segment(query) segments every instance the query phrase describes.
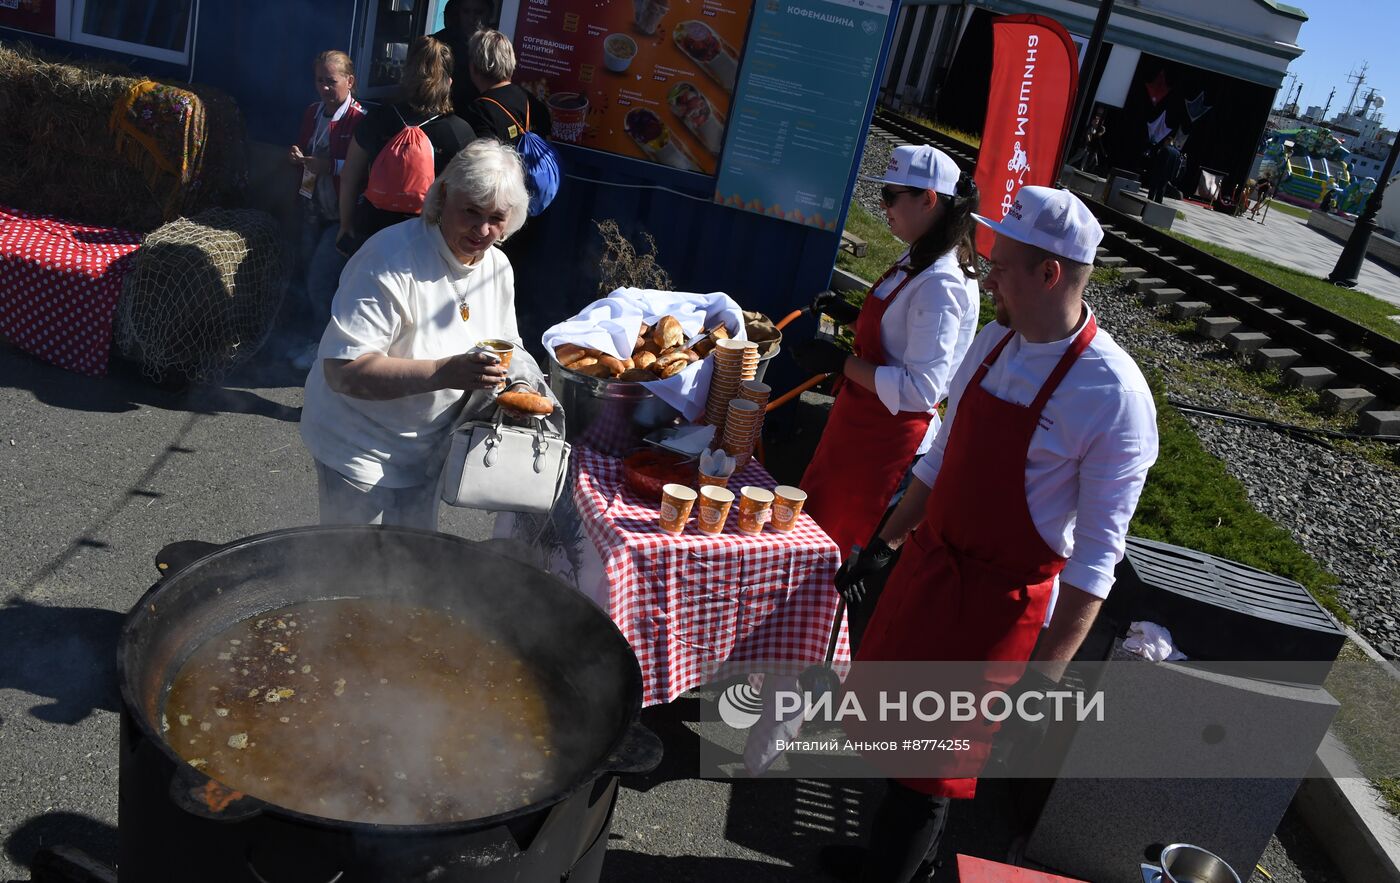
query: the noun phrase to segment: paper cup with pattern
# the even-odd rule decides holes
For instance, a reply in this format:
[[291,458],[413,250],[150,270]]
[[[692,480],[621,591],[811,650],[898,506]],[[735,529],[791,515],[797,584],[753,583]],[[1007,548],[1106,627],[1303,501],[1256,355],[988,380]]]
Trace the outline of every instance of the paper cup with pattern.
[[698,496],[696,491],[684,485],[676,484],[665,484],[663,489],[659,520],[661,528],[667,532],[679,534],[683,532],[692,509]]
[[807,493],[796,487],[779,485],[774,490],[774,497],[772,522],[774,529],[785,532],[792,530],[796,525],[797,521],[807,497]]
[[477,346],[480,351],[489,352],[498,357],[502,368],[509,368],[515,347],[512,342],[496,339],[486,339],[478,342]]
[[697,515],[698,529],[708,534],[717,534],[722,532],[735,497],[733,492],[724,487],[705,485],[700,488]]
[[743,533],[758,534],[763,530],[763,525],[771,519],[773,502],[775,498],[773,493],[765,489],[752,486],[742,487],[739,497],[739,516],[738,527]]
[[703,492],[703,487],[713,487],[726,488],[729,480],[729,476],[717,476],[709,475],[703,472],[698,472],[698,482]]

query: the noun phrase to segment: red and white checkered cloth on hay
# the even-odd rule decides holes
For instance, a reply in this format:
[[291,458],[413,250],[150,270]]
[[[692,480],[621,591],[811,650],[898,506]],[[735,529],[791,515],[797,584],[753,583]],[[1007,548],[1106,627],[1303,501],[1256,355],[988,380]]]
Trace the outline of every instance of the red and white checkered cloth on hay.
[[[623,483],[621,461],[578,446],[573,457],[574,500],[588,534],[604,562],[610,593],[610,614],[636,653],[643,673],[645,706],[670,701],[683,692],[724,675],[748,673],[744,661],[759,663],[786,662],[789,674],[824,660],[838,598],[833,579],[841,557],[835,543],[804,513],[794,531],[781,533],[768,528],[757,536],[737,531],[737,503],[722,535],[700,533],[692,519],[683,535],[666,534],[658,525],[659,501],[643,501]],[[772,489],[776,483],[761,465],[753,461],[730,480],[731,489],[751,485]],[[835,654],[839,672],[849,663],[850,649],[844,621]]]
[[0,207],[0,335],[26,351],[65,369],[92,376],[106,375],[113,334],[113,319],[129,262],[123,259],[139,247],[142,235],[118,229],[66,223],[56,218]]

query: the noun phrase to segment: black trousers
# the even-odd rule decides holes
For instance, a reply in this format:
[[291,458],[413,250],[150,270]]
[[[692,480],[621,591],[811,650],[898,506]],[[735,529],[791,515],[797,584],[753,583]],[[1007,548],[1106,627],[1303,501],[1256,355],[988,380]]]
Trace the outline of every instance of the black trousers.
[[934,864],[944,830],[951,802],[951,798],[927,795],[907,787],[894,780],[888,780],[886,792],[876,811],[866,860],[859,879],[863,883],[909,883],[928,879],[935,869]]

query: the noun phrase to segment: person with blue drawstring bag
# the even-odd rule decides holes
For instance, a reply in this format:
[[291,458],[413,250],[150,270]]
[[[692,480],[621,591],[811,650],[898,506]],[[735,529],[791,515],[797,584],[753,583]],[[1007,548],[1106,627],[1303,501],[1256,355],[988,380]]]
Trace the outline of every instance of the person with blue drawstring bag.
[[472,125],[478,137],[493,137],[514,147],[520,155],[525,169],[526,186],[530,194],[529,217],[537,216],[553,201],[559,189],[561,173],[557,154],[542,134],[550,131],[551,119],[545,104],[511,81],[517,62],[509,38],[499,31],[483,29],[474,33],[468,43],[469,76],[480,95],[466,108],[457,112]]

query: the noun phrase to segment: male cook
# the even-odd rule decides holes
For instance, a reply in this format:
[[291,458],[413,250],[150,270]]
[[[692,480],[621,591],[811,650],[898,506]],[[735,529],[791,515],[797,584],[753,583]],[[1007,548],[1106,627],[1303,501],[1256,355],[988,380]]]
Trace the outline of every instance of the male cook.
[[[916,465],[911,486],[871,546],[842,569],[837,586],[849,597],[861,594],[863,580],[889,567],[896,547],[909,540],[890,576],[859,648],[858,661],[959,661],[1046,662],[1012,689],[1050,689],[1083,640],[1114,580],[1132,513],[1158,449],[1155,408],[1147,383],[1131,358],[1097,324],[1082,296],[1103,231],[1087,207],[1069,191],[1026,185],[1003,221],[974,216],[997,233],[984,286],[994,297],[996,321],[980,331],[951,383],[947,419],[930,452]],[[890,780],[867,848],[832,846],[823,851],[823,864],[848,880],[900,882],[930,878],[951,798],[973,798],[976,777]],[[979,758],[961,770],[980,772],[989,741],[982,739]]]

